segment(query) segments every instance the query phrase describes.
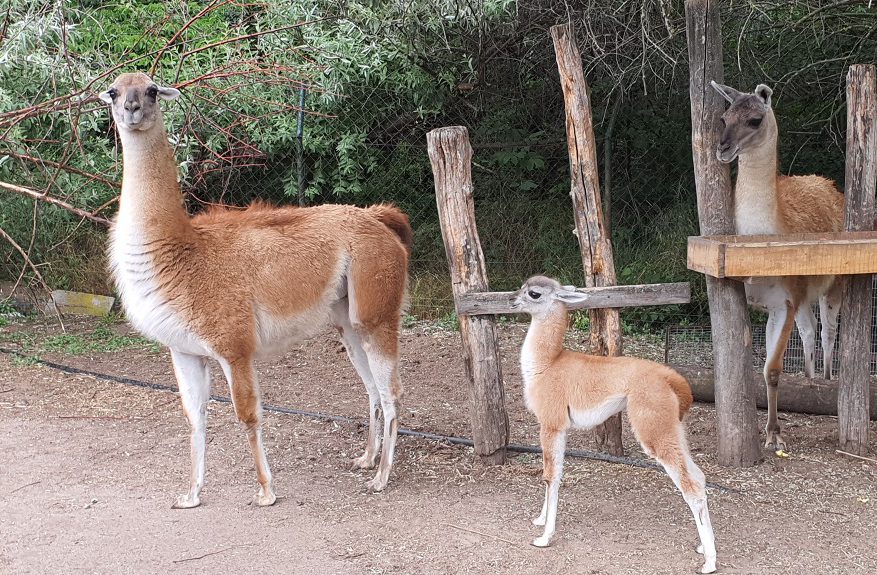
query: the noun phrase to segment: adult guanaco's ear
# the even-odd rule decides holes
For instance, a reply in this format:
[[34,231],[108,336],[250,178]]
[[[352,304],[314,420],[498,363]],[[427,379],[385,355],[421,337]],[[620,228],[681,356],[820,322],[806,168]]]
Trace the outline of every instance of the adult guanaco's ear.
[[755,89],[755,94],[762,100],[765,105],[770,106],[771,102],[772,89],[768,86],[764,84],[759,84]]
[[159,86],[157,94],[159,98],[166,100],[175,100],[180,96],[181,92],[175,88],[169,87],[165,87]]
[[741,93],[737,90],[728,86],[716,83],[715,81],[710,81],[711,87],[724,97],[729,103],[733,103],[734,101]]
[[557,290],[555,294],[558,299],[568,304],[579,303],[584,301],[589,298],[588,294],[575,291],[575,286],[563,286]]
[[101,92],[98,95],[99,99],[108,104],[112,104],[113,100],[112,96],[110,94],[109,90]]

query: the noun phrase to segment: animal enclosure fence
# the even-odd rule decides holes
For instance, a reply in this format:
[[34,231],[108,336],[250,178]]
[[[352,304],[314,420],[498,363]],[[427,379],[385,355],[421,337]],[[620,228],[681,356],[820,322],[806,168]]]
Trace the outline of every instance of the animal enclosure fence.
[[[410,314],[457,326],[448,266],[444,255],[426,145],[426,132],[440,125],[465,125],[473,141],[472,178],[485,262],[492,289],[509,291],[533,273],[547,273],[570,283],[585,284],[579,247],[571,232],[576,223],[568,204],[570,184],[564,127],[563,99],[560,90],[539,88],[558,85],[557,71],[549,57],[532,79],[535,89],[512,81],[516,76],[498,64],[479,71],[483,86],[473,90],[462,83],[453,87],[450,102],[439,115],[428,108],[389,116],[375,112],[399,94],[368,82],[346,84],[344,93],[332,95],[351,103],[334,115],[300,114],[282,129],[259,137],[293,138],[297,142],[280,155],[261,155],[248,148],[254,144],[241,134],[238,146],[220,150],[206,139],[196,155],[179,154],[190,211],[198,211],[218,201],[240,206],[257,197],[275,203],[295,203],[301,190],[306,203],[395,201],[411,216],[416,235],[412,270]],[[595,102],[595,124],[605,209],[609,216],[618,283],[625,284],[690,281],[693,302],[655,308],[622,309],[621,324],[628,335],[646,332],[662,333],[667,326],[709,325],[703,276],[685,270],[685,236],[697,233],[695,202],[690,182],[691,162],[686,137],[672,138],[688,131],[688,115],[663,102],[648,106],[657,86],[643,84],[645,95],[633,103],[607,89],[605,78],[593,88],[607,100]],[[8,156],[4,139],[0,168],[37,191],[66,200],[96,180],[60,169],[57,157],[31,154],[28,141],[11,142]],[[26,251],[31,244],[38,269],[51,272],[52,266],[39,261],[40,239],[31,234],[53,224],[52,210],[33,200],[2,191],[4,207],[16,207],[0,224]],[[193,88],[184,89],[184,105],[170,108],[176,142],[204,136],[180,127],[188,116],[205,116]],[[57,274],[55,287],[81,287],[107,293],[104,268],[99,261],[73,275]],[[80,136],[112,145],[104,110],[96,121],[87,102],[78,110],[88,122]],[[18,254],[3,241],[5,274],[15,281],[22,268]],[[70,258],[92,247],[84,241],[52,243],[46,245]],[[88,196],[88,209],[100,209],[105,198],[97,192]],[[673,340],[670,362],[684,351],[682,336]],[[574,319],[584,339],[590,325],[583,313]],[[111,194],[119,173],[100,172]],[[788,371],[797,371],[794,342],[786,361]],[[309,91],[304,104],[310,111],[321,94]],[[288,91],[288,103],[299,102],[300,90]],[[70,121],[65,111],[52,123],[63,126]],[[753,364],[758,366],[758,331],[756,326]],[[230,87],[218,80],[209,86],[219,92]],[[71,217],[70,226],[85,229],[78,217]],[[794,170],[812,169],[800,160]],[[501,101],[519,103],[511,109],[500,105]],[[546,30],[537,32],[550,45]],[[64,95],[46,93],[48,100]]]

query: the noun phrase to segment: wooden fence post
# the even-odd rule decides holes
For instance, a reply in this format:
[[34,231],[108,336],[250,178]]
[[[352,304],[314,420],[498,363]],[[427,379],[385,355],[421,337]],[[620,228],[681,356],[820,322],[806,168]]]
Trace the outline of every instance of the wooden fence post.
[[[690,76],[690,92],[692,127],[692,147],[700,229],[702,235],[733,234],[734,229],[729,168],[718,162],[715,153],[720,135],[719,119],[724,110],[724,101],[708,84],[710,80],[723,82],[720,16],[720,6],[718,0],[687,0],[685,4]],[[756,416],[755,385],[753,380],[752,335],[743,285],[737,281],[706,276],[713,344],[719,464],[727,466],[751,466],[761,458]]]
[[[839,448],[857,454],[865,454],[868,450],[871,325],[872,313],[872,275],[854,275],[849,277],[849,282],[844,294],[840,327],[840,364],[838,398]],[[877,77],[874,65],[851,65],[847,77],[847,133],[845,188],[845,231],[873,230],[875,195],[877,188]]]
[[[442,234],[449,265],[455,302],[464,294],[474,291],[489,291],[485,262],[476,225],[471,174],[472,151],[466,128],[457,126],[435,129],[427,133],[428,151],[434,176],[436,197]],[[501,464],[505,462],[509,431],[500,361],[493,316],[464,316],[458,313],[465,368],[470,385],[470,413],[476,454],[487,464]]]
[[[571,189],[577,236],[582,256],[586,287],[614,286],[617,281],[610,238],[604,221],[601,204],[596,152],[588,85],[584,76],[581,58],[571,25],[552,25],[550,32],[554,45],[564,98],[566,115],[566,126],[570,163]],[[592,352],[601,355],[617,356],[622,354],[622,335],[618,308],[589,309]],[[621,417],[619,413],[594,429],[598,445],[614,455],[622,455]]]

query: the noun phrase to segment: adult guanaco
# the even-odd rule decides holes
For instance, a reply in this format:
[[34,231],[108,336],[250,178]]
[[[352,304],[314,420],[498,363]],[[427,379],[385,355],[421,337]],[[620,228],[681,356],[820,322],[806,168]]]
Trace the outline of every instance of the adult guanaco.
[[275,503],[275,495],[261,435],[261,403],[253,359],[287,350],[294,343],[315,334],[331,323],[339,330],[351,361],[368,390],[370,423],[365,452],[352,463],[357,468],[373,468],[382,443],[375,426],[383,412],[383,450],[377,472],[367,486],[378,492],[386,486],[392,465],[397,431],[397,402],[401,393],[399,378],[399,335],[412,235],[407,216],[389,204],[363,208],[342,205],[273,208],[259,202],[242,211],[217,209],[191,217],[187,214],[177,177],[177,167],[164,125],[159,101],[178,98],[180,91],[158,85],[144,73],[124,73],[98,96],[110,106],[122,145],[123,176],[120,206],[111,231],[109,255],[113,277],[128,319],[142,334],[169,347],[184,410],[191,427],[191,474],[189,491],[176,499],[175,508],[198,507],[205,474],[206,412],[210,389],[209,358],[218,362],[230,387],[235,413],[246,429],[260,487],[254,502],[261,506]]
[[[719,161],[726,163],[738,159],[738,173],[734,190],[735,232],[742,235],[835,232],[843,229],[844,199],[832,181],[820,176],[785,176],[778,173],[778,128],[771,104],[772,88],[760,83],[752,93],[742,93],[730,87],[711,82],[712,87],[731,104],[722,117],[722,133],[716,154]],[[818,299],[822,326],[821,339],[824,363],[824,377],[830,380],[840,307],[845,280],[839,276],[779,276],[744,278],[747,302],[768,312],[766,331],[766,359],[763,372],[768,400],[765,447],[787,448],[777,418],[778,383],[793,323],[797,324],[803,342],[805,376],[813,378],[815,369],[816,321],[812,306]]]

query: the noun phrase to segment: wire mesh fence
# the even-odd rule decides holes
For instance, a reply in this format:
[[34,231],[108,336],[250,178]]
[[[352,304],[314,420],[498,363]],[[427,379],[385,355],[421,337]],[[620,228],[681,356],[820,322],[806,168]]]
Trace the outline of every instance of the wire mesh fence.
[[[474,204],[492,290],[516,289],[530,274],[543,273],[582,286],[582,261],[574,232],[563,99],[548,27],[573,20],[590,86],[604,211],[610,227],[619,284],[690,281],[693,301],[687,305],[627,309],[621,313],[627,333],[663,335],[668,326],[704,325],[709,320],[703,277],[686,269],[686,236],[698,234],[691,151],[684,12],[680,3],[497,3],[494,11],[463,9],[461,3],[212,3],[209,10],[192,13],[187,3],[56,6],[21,0],[0,17],[0,183],[11,182],[0,205],[0,231],[17,240],[20,251],[1,241],[0,274],[11,281],[26,275],[21,264],[23,253],[54,287],[111,293],[103,258],[105,228],[89,228],[80,217],[40,203],[50,197],[106,222],[112,216],[122,174],[118,143],[106,107],[95,97],[121,68],[148,70],[157,79],[182,89],[182,99],[164,106],[190,213],[213,205],[244,206],[256,198],[276,204],[395,203],[409,215],[415,235],[410,273],[410,314],[437,319],[453,313],[451,287],[435,201],[425,133],[439,126],[466,125],[473,148]],[[812,54],[787,41],[811,26],[798,16],[789,21],[788,3],[768,3],[770,10],[738,10],[730,5],[723,15],[729,48],[751,23],[762,19],[779,46],[793,46],[752,60],[738,49],[735,78],[752,84],[775,77],[780,125],[808,129],[780,140],[780,156],[792,160],[795,170],[843,177],[842,63],[870,59],[869,19],[836,18],[835,10],[852,10],[844,4],[814,13]],[[708,330],[669,327],[674,354],[686,354],[684,343],[703,340]],[[832,48],[830,59],[820,38],[833,36],[839,23],[856,44]],[[786,361],[793,370],[800,347],[796,334]],[[805,60],[793,74],[786,60],[790,50]],[[133,43],[114,53],[118,37]]]
[[[711,367],[713,363],[712,341],[710,324],[704,325],[667,325],[664,331],[664,362],[673,365],[686,366]],[[793,329],[783,361],[783,372],[788,373],[804,373],[804,346],[797,329]],[[767,351],[763,313],[755,316],[752,331],[753,368],[761,370],[765,364]],[[872,335],[869,360],[870,375],[877,375],[877,277],[873,279],[872,298]],[[818,306],[813,306],[818,322],[816,335],[815,370],[816,375],[823,373],[824,355],[819,336],[822,327]],[[839,337],[835,342],[832,366],[832,373],[837,376],[840,367],[839,350],[842,344]]]

